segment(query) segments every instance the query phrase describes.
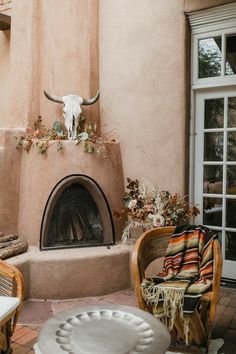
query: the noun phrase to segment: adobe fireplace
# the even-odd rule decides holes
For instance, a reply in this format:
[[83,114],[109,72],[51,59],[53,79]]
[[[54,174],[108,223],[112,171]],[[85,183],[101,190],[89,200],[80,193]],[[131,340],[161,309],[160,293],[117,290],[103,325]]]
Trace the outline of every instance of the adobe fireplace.
[[[107,143],[108,158],[100,159],[94,154],[86,154],[81,145],[77,146],[73,141],[67,140],[63,142],[64,150],[58,153],[56,144],[52,144],[45,155],[39,155],[35,148],[28,153],[22,152],[21,157],[21,172],[18,227],[20,236],[29,243],[28,252],[8,260],[21,270],[25,279],[25,291],[26,297],[46,299],[65,299],[101,295],[121,290],[130,286],[129,260],[130,252],[129,246],[120,244],[121,231],[125,220],[114,218],[112,223],[111,210],[123,207],[122,197],[124,189],[122,166],[119,143]],[[111,277],[107,282],[106,273]],[[88,281],[88,279],[96,279],[96,281]],[[83,247],[86,246],[100,246],[98,247]],[[114,243],[111,247],[105,246]]]
[[[111,244],[120,240],[124,220],[116,218],[112,220],[111,211],[122,207],[122,198],[124,187],[119,143],[108,143],[109,157],[102,159],[93,154],[85,154],[82,146],[78,146],[72,141],[63,141],[64,148],[62,152],[58,153],[56,144],[51,145],[46,156],[40,156],[36,150],[32,149],[28,154],[24,152],[21,156],[21,174],[18,219],[18,232],[21,237],[28,242],[30,246],[36,246],[43,250],[51,247],[55,240],[57,248],[64,247],[66,242],[73,247],[82,246],[86,243],[90,245]],[[81,197],[91,208],[89,215],[84,216],[87,207],[84,202],[80,204]],[[72,230],[78,224],[83,231],[83,235]],[[57,238],[55,230],[59,230],[60,234]],[[53,218],[50,226],[51,217]]]
[[113,244],[115,240],[113,222],[108,202],[105,195],[100,187],[93,179],[88,176],[80,174],[74,174],[66,177],[59,181],[53,189],[48,198],[44,212],[41,226],[40,239],[40,250],[50,249],[78,247],[102,245],[106,245]]

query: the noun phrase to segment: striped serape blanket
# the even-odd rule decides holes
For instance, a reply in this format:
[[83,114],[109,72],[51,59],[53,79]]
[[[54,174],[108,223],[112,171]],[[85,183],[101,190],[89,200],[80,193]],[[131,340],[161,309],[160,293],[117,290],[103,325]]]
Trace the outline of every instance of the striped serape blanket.
[[[175,231],[170,239],[164,259],[163,270],[154,277],[146,279],[142,282],[141,287],[142,295],[147,304],[152,306],[154,316],[158,318],[167,326],[169,330],[172,330],[178,310],[180,317],[184,320],[188,318],[183,315],[192,313],[195,309],[203,293],[211,288],[213,272],[213,241],[218,235],[203,226],[183,225],[176,227]],[[184,323],[185,337],[187,343],[188,324],[187,326],[187,319]]]

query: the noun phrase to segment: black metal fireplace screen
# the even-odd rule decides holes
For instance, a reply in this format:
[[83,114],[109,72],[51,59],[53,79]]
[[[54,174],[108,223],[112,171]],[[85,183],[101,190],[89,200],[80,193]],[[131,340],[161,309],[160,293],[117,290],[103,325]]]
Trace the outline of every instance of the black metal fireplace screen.
[[40,246],[40,250],[51,249],[78,247],[102,245],[107,245],[115,243],[114,232],[114,228],[110,208],[104,193],[97,183],[90,177],[83,175],[76,174],[65,177],[55,186],[50,195],[46,204],[41,225]]

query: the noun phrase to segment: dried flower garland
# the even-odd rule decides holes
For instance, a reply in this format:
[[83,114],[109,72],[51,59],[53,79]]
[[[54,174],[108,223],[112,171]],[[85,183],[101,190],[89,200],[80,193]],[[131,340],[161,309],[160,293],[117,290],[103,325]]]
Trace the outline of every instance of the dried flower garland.
[[182,196],[178,193],[171,194],[167,191],[159,191],[152,186],[149,182],[143,183],[136,179],[134,180],[127,178],[128,185],[127,186],[128,192],[125,193],[123,197],[124,203],[124,208],[114,211],[114,215],[120,218],[125,216],[128,217],[128,222],[122,233],[122,239],[125,240],[130,237],[132,229],[136,228],[137,226],[141,226],[144,231],[151,228],[183,224],[189,222],[192,217],[200,213],[199,209],[195,206],[190,205],[187,200],[187,196]]
[[[67,140],[67,134],[63,130],[59,121],[54,122],[53,127],[48,129],[43,125],[41,116],[40,115],[34,125],[34,128],[29,127],[25,130],[27,131],[21,135],[16,137],[17,144],[16,145],[17,148],[21,148],[29,153],[31,147],[36,147],[39,153],[44,154],[46,153],[48,148],[53,144],[57,143],[57,151],[63,150],[63,140]],[[84,151],[88,153],[96,153],[100,157],[105,158],[107,154],[106,148],[105,144],[108,140],[101,137],[97,135],[96,130],[96,124],[90,124],[86,123],[84,118],[81,116],[81,124],[77,138],[74,142],[77,146],[81,141],[84,141]],[[113,139],[110,141],[115,142],[115,140]]]

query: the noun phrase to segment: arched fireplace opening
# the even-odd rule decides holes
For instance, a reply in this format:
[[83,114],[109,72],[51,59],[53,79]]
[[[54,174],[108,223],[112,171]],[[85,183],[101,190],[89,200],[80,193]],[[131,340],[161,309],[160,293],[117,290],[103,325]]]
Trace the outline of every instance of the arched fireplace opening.
[[76,174],[68,176],[59,181],[52,191],[47,201],[43,216],[41,227],[40,246],[40,250],[90,246],[107,245],[114,244],[114,228],[110,209],[106,198],[102,190],[96,182],[91,178],[85,175]]

